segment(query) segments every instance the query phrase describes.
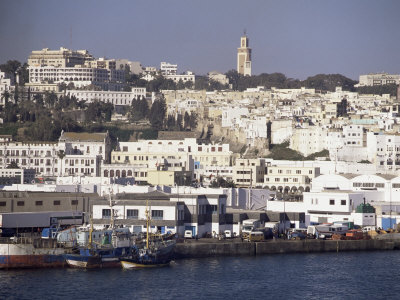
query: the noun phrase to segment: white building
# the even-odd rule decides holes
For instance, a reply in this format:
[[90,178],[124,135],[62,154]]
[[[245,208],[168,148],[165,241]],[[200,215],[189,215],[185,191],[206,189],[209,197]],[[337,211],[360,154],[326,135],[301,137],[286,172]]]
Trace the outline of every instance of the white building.
[[101,164],[103,161],[106,163],[110,162],[111,142],[108,133],[86,133],[62,132],[58,144],[58,148],[63,151],[64,156],[59,160],[60,170],[59,175],[63,176],[66,175],[70,175],[77,176],[75,175],[100,176]]
[[84,87],[90,85],[94,85],[100,87],[105,90],[116,90],[120,89],[125,81],[125,71],[123,70],[108,69],[102,68],[91,68],[79,66],[75,67],[66,67],[44,66],[29,66],[29,83],[35,84],[44,83],[64,83],[66,84],[73,83],[75,87]]
[[161,74],[165,76],[168,75],[176,75],[177,73],[178,65],[176,64],[172,64],[165,62],[161,62],[160,67]]
[[400,75],[394,75],[386,73],[369,73],[371,74],[364,75],[360,75],[359,78],[359,84],[356,86],[368,86],[381,85],[394,84],[399,85],[400,81]]
[[88,103],[91,103],[97,100],[98,101],[106,103],[111,103],[114,105],[118,105],[131,106],[133,99],[146,98],[146,88],[142,88],[132,87],[131,92],[115,91],[98,91],[76,90],[67,90],[65,94],[71,97],[75,97],[79,101],[84,101]]

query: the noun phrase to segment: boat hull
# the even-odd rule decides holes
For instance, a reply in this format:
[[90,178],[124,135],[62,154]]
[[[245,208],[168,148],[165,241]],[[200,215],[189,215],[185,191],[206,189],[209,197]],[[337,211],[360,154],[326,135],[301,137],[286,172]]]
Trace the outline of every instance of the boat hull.
[[103,258],[96,256],[86,256],[75,254],[65,254],[64,257],[66,262],[70,267],[77,268],[106,268],[121,267],[121,264],[118,257],[108,258]]
[[121,264],[124,269],[130,269],[145,268],[164,267],[169,265],[169,262],[165,263],[156,264],[152,263],[148,264],[138,263],[133,261],[125,260],[121,260]]
[[19,268],[43,268],[64,267],[66,264],[63,255],[66,251],[62,248],[36,248],[31,244],[0,244],[0,269]]

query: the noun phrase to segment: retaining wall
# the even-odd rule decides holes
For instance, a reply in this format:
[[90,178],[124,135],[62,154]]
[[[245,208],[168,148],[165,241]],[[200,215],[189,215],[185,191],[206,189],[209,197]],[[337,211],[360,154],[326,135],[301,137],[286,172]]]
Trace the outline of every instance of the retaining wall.
[[222,242],[204,243],[200,242],[186,243],[178,243],[175,248],[175,258],[193,258],[223,256],[251,256],[267,254],[298,253],[334,252],[351,251],[363,251],[386,250],[400,250],[400,240],[387,240],[356,240],[352,241],[340,240],[336,241],[330,240],[313,240],[291,241],[273,241],[253,243],[239,242]]

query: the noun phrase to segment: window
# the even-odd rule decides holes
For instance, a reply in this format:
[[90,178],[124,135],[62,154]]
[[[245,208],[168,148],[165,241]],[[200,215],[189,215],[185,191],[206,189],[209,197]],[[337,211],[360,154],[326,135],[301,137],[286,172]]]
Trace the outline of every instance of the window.
[[54,200],[53,203],[53,205],[58,206],[56,205],[60,205],[60,200]]
[[346,200],[341,200],[341,205],[346,205]]
[[163,218],[163,211],[161,210],[153,210],[151,211],[152,215],[152,219],[157,220],[162,220]]
[[17,206],[24,206],[24,201],[17,201]]
[[138,210],[136,209],[127,209],[127,218],[130,219],[138,219]]
[[42,206],[43,205],[43,201],[35,201],[35,205],[38,206]]
[[296,170],[296,174],[301,174],[301,170]]
[[78,200],[71,200],[71,205],[78,205]]
[[380,188],[384,188],[385,184],[383,183],[377,183],[376,182],[375,187]]
[[110,219],[111,217],[111,209],[102,209],[102,218],[105,219]]
[[2,207],[6,206],[6,201],[1,201],[0,204],[0,206],[4,206]]
[[329,204],[331,205],[335,205],[335,200],[333,199],[328,200],[330,201]]

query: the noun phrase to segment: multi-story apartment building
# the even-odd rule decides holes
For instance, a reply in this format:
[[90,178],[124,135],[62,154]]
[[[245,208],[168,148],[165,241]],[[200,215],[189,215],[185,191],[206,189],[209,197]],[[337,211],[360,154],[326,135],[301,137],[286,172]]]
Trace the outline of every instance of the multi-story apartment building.
[[301,128],[293,128],[293,134],[290,141],[290,148],[299,152],[304,156],[307,156],[313,153],[323,151],[326,147],[326,141],[327,131],[324,127],[320,126],[305,126]]
[[12,142],[6,141],[0,143],[0,166],[5,168],[12,162],[14,162],[23,169],[34,169],[37,176],[46,176],[50,177],[70,175],[81,175],[100,176],[100,168],[102,161],[109,162],[110,160],[111,145],[108,133],[80,133],[62,132],[58,143],[42,142]]
[[164,75],[176,75],[177,73],[178,65],[176,64],[172,64],[165,62],[161,62],[160,66],[160,70],[163,76]]
[[400,135],[389,135],[381,134],[379,135],[373,135],[376,139],[376,156],[375,163],[379,169],[396,170],[400,169]]
[[58,144],[58,148],[63,151],[63,155],[60,155],[60,175],[77,175],[100,176],[101,162],[110,163],[111,143],[108,133],[86,133],[62,132]]
[[57,176],[59,171],[58,166],[59,161],[57,155],[58,151],[58,147],[57,143],[43,142],[2,142],[0,145],[0,164],[4,169],[12,162],[14,162],[23,169],[34,169],[38,176]]
[[264,177],[266,168],[265,159],[251,159],[237,158],[235,164],[232,169],[233,176],[232,177],[235,184],[239,187],[255,187],[264,185]]
[[359,84],[356,86],[370,86],[379,85],[394,84],[398,85],[400,82],[400,75],[394,75],[386,73],[373,73],[365,75],[360,75],[359,78]]
[[84,65],[86,61],[91,61],[94,59],[92,55],[91,56],[87,50],[78,50],[76,51],[61,47],[59,50],[50,50],[49,48],[45,48],[41,50],[36,51],[32,51],[32,52],[28,59],[28,66],[42,66],[44,65],[58,67],[56,68],[74,67],[77,65]]
[[29,83],[33,84],[46,83],[67,83],[65,84],[73,83],[75,87],[82,87],[90,85],[95,85],[107,90],[120,89],[125,80],[125,73],[123,70],[105,69],[101,68],[73,67],[38,66],[29,66]]
[[132,87],[131,92],[117,91],[97,91],[75,90],[67,90],[66,95],[75,97],[79,101],[85,101],[89,103],[96,101],[96,100],[101,102],[110,103],[114,105],[118,105],[131,106],[133,99],[146,98],[146,88],[140,88]]
[[120,150],[112,152],[112,163],[127,162],[134,164],[141,164],[146,161],[152,160],[161,162],[165,159],[181,159],[190,155],[202,165],[212,165],[227,166],[231,165],[232,152],[229,149],[229,144],[198,144],[195,138],[186,138],[182,140],[140,140],[137,142],[120,142]]
[[191,81],[194,85],[195,81],[195,75],[193,72],[189,71],[188,71],[183,74],[175,74],[167,75],[163,76],[167,79],[170,79],[177,83],[180,81],[181,81],[184,83]]
[[275,191],[276,190],[282,193],[288,194],[286,193],[306,192],[310,191],[312,179],[320,175],[320,168],[318,167],[290,166],[285,165],[281,166],[267,166],[267,170],[264,177],[264,182],[265,186],[271,190]]
[[[142,168],[139,172],[148,177],[150,171],[172,171],[179,172],[190,171],[194,173],[194,179],[199,180],[204,174],[207,167],[227,167],[232,165],[232,153],[229,149],[229,144],[206,144],[198,143],[195,138],[186,138],[182,140],[140,140],[137,142],[120,142],[120,147],[118,151],[112,151],[111,163],[123,163]],[[142,170],[144,164],[148,170]],[[182,173],[182,175],[187,179],[187,175]]]

